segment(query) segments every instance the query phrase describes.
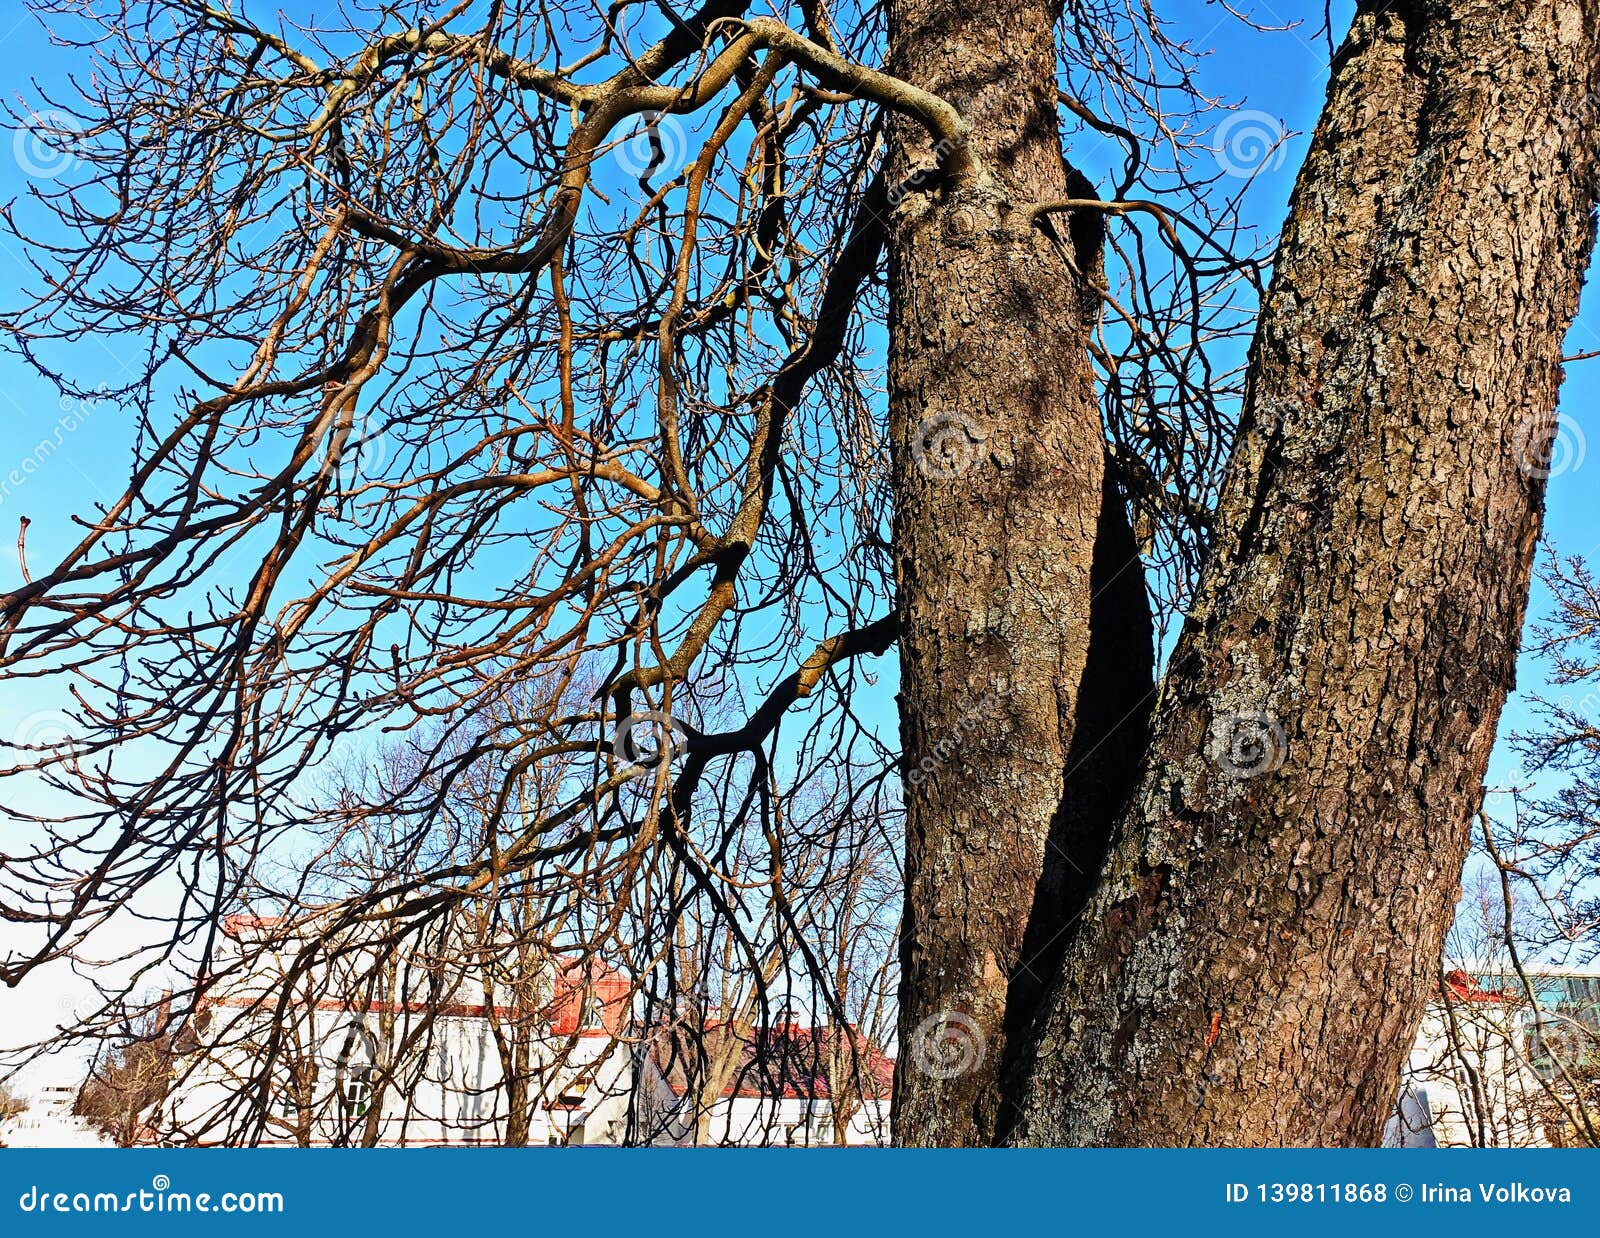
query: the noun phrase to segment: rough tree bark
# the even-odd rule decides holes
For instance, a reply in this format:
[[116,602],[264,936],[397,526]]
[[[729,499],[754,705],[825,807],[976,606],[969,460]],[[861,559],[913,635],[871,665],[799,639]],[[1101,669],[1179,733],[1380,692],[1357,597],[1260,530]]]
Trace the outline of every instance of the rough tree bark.
[[[1060,817],[1080,686],[1091,644],[1091,602],[1097,529],[1126,527],[1120,500],[1105,483],[1100,415],[1086,345],[1095,298],[1084,282],[1099,266],[1100,221],[1068,220],[1058,234],[1032,225],[1026,206],[1083,194],[1088,186],[1064,164],[1058,137],[1053,29],[1060,5],[1035,0],[890,0],[891,71],[955,104],[969,125],[983,174],[954,184],[930,184],[939,156],[919,125],[898,124],[893,172],[903,186],[890,217],[890,414],[908,822],[896,1138],[904,1144],[987,1144],[995,1135],[1007,1025],[1039,995],[1022,949],[1025,930],[1048,947],[1075,872],[1096,867],[1068,854],[1073,826]],[[1149,622],[1143,596],[1134,589],[1125,625]],[[1088,845],[1099,856],[1108,831]]]
[[1600,3],[1590,0],[1419,0],[1360,5],[1296,191],[1255,345],[1246,419],[1222,502],[1219,540],[1167,679],[1143,776],[1082,929],[1071,942],[1022,1092],[1021,1142],[1082,1144],[1339,1144],[1372,1142],[1389,1109],[1437,962],[1500,709],[1511,682],[1545,488],[1539,462],[1554,433],[1561,350],[1589,256],[1596,189],[1595,101],[1600,90]]

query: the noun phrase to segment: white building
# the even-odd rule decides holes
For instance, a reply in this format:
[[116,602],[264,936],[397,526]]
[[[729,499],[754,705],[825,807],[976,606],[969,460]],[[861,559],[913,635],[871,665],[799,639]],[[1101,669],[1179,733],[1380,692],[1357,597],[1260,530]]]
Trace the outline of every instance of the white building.
[[1600,1064],[1600,968],[1539,968],[1529,970],[1532,995],[1514,970],[1501,965],[1474,964],[1451,968],[1428,1008],[1409,1061],[1399,1110],[1384,1134],[1388,1146],[1501,1147],[1557,1146],[1572,1142],[1573,1126],[1585,1119],[1600,1127],[1591,1090],[1586,1112],[1574,1084]]
[[377,967],[369,953],[353,952],[332,964],[301,972],[294,957],[249,943],[253,922],[234,917],[228,928],[238,945],[219,953],[219,973],[191,1026],[175,1038],[174,1087],[150,1125],[156,1139],[181,1144],[438,1145],[503,1143],[508,1137],[512,1102],[525,1117],[522,1142],[559,1145],[622,1142],[629,1126],[634,1056],[627,1042],[631,987],[624,978],[598,967],[546,966],[521,1003],[503,989],[491,1005],[481,977],[429,966],[424,959]]
[[[329,964],[307,968],[271,943],[273,923],[234,917],[200,1012],[174,1039],[174,1083],[167,1099],[149,1119],[150,1139],[179,1145],[501,1145],[513,1136],[512,1111],[524,1115],[521,1143],[554,1145],[639,1144],[831,1145],[837,1142],[829,1078],[839,1070],[840,1048],[827,1031],[790,1024],[737,1042],[735,1066],[715,1096],[664,1047],[667,1036],[645,1033],[634,1013],[634,988],[625,977],[597,965],[552,960],[542,965],[517,1002],[503,976],[497,988],[473,973],[455,974],[420,957],[378,966],[368,951],[352,951]],[[891,1060],[854,1046],[845,1144],[886,1144]]]
[[[687,1146],[886,1146],[890,1139],[890,1114],[894,1061],[855,1035],[847,1036],[830,1028],[789,1022],[765,1029],[742,1029],[730,1038],[711,1028],[701,1039],[730,1053],[723,1071],[687,1069],[690,1052],[658,1035],[649,1054],[649,1073],[640,1080],[652,1095],[660,1095],[663,1083],[670,1099],[666,1122],[657,1121],[653,1142]],[[843,1092],[848,1099],[840,1106],[835,1092]]]

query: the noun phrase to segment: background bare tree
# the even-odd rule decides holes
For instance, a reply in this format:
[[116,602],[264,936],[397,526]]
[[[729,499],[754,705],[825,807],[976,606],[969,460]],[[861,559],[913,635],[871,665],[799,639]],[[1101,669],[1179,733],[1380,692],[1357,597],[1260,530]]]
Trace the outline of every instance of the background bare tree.
[[5,1120],[16,1116],[27,1109],[27,1104],[4,1085],[0,1083],[0,1120]]
[[1525,900],[1543,913],[1541,930],[1529,933],[1533,946],[1547,951],[1558,944],[1580,960],[1600,957],[1600,592],[1583,558],[1561,556],[1551,549],[1541,565],[1540,577],[1551,598],[1551,609],[1533,625],[1532,649],[1545,662],[1550,690],[1534,699],[1537,722],[1514,737],[1528,775],[1536,780],[1539,791],[1512,797],[1513,812],[1499,812],[1498,848],[1509,872],[1523,886]]
[[1580,978],[1552,973],[1552,965],[1532,957],[1543,916],[1525,903],[1507,902],[1503,873],[1481,848],[1476,858],[1488,861],[1473,872],[1455,924],[1447,937],[1445,958],[1408,1071],[1409,1095],[1399,1106],[1400,1133],[1420,1135],[1424,1097],[1428,1137],[1448,1146],[1505,1147],[1558,1145],[1593,1146],[1591,1100],[1580,1080],[1598,1036],[1560,1007],[1551,990]]
[[169,1004],[161,1002],[152,1009],[136,1008],[114,1037],[108,1038],[81,1088],[72,1111],[119,1146],[130,1147],[153,1131],[148,1123],[168,1093],[173,1079],[172,1029]]
[[[1506,982],[1488,1017],[1489,1044],[1504,1058],[1495,1071],[1503,1078],[1468,1079],[1482,1113],[1472,1125],[1482,1143],[1504,1143],[1506,1133],[1494,1127],[1509,1114],[1563,1143],[1594,1147],[1600,1139],[1595,1080],[1600,1064],[1600,979],[1558,974],[1571,965],[1593,964],[1600,955],[1600,736],[1600,691],[1600,597],[1586,562],[1548,549],[1538,568],[1549,604],[1533,621],[1530,650],[1544,665],[1547,688],[1531,697],[1533,722],[1513,736],[1529,782],[1521,787],[1496,789],[1486,798],[1476,856],[1483,864],[1447,946],[1447,958],[1479,960]],[[1452,1028],[1471,1040],[1462,1023],[1486,1022],[1482,1012],[1474,1019],[1453,1018]],[[1495,1103],[1514,1092],[1515,1104]]]

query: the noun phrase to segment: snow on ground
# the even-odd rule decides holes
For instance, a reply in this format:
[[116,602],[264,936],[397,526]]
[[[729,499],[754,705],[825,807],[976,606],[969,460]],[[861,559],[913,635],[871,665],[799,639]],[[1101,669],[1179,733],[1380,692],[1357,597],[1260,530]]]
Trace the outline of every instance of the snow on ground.
[[21,1115],[0,1124],[0,1144],[12,1148],[88,1148],[113,1146],[110,1141],[91,1129],[82,1120],[68,1116],[36,1116],[26,1112]]

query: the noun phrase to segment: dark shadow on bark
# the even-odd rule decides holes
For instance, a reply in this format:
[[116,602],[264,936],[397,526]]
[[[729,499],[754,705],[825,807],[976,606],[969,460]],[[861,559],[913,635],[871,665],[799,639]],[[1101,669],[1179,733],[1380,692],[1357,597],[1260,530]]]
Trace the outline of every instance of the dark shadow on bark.
[[1154,632],[1142,564],[1111,459],[1107,460],[1098,535],[1091,568],[1092,592],[1088,659],[1078,697],[1078,717],[1064,777],[1063,798],[1050,833],[1050,843],[1023,941],[1020,962],[1010,981],[1006,1014],[1006,1049],[1000,1074],[1002,1095],[996,1142],[1004,1145],[1016,1118],[1015,1081],[1021,1077],[1020,1060],[1034,1041],[1029,1033],[1077,921],[1098,884],[1114,828],[1128,803],[1149,738],[1149,722],[1154,700]]

